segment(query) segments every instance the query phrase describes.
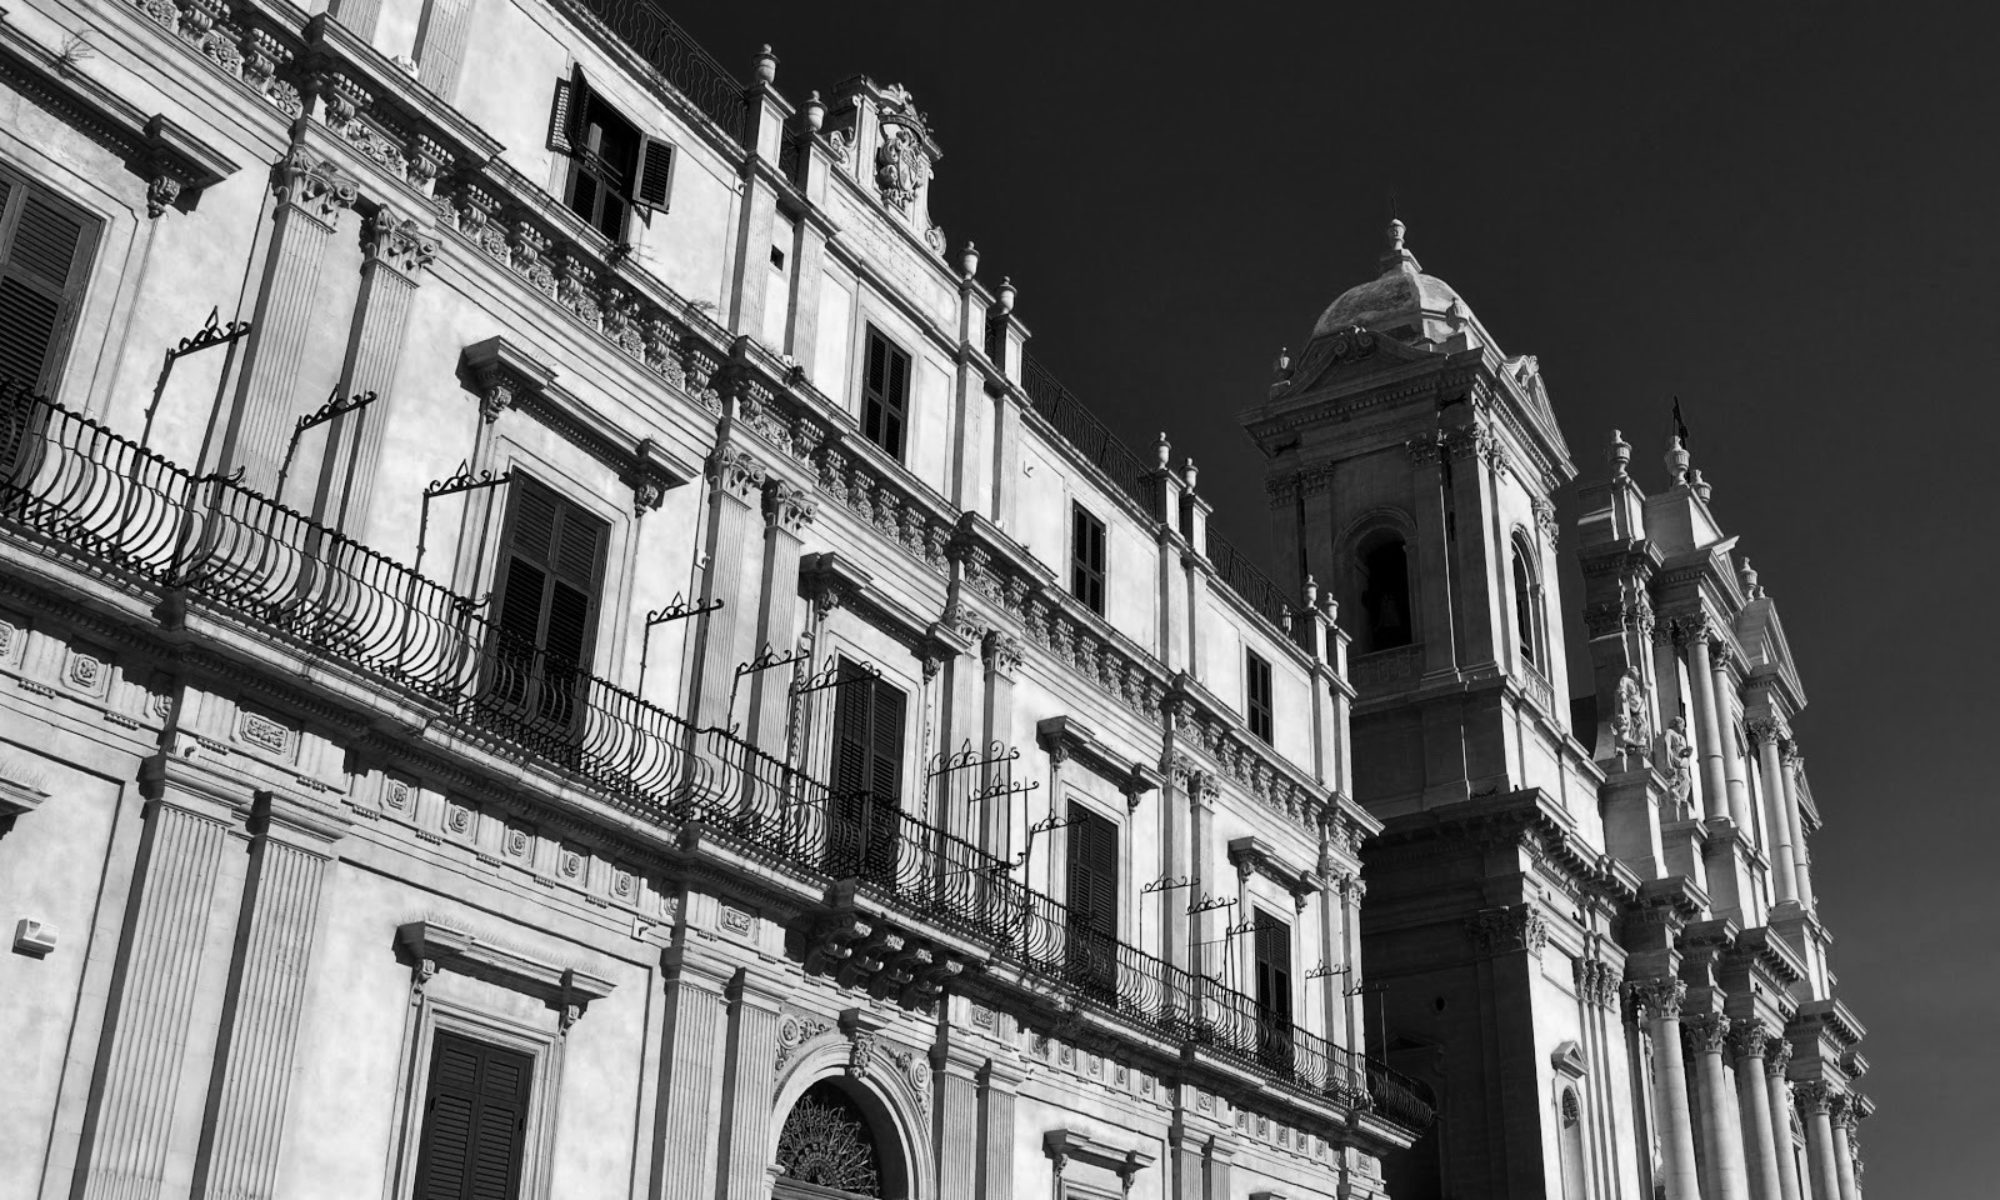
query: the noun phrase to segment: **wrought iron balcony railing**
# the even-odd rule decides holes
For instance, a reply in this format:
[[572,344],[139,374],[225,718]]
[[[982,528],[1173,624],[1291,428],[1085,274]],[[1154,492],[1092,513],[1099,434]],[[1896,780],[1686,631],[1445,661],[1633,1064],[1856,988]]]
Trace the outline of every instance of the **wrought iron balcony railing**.
[[[443,712],[441,720],[466,739],[571,775],[625,810],[665,825],[695,821],[744,852],[817,881],[853,881],[893,910],[988,945],[1055,993],[1165,1040],[1196,1045],[1303,1093],[1362,1104],[1415,1131],[1431,1123],[1424,1085],[1304,1030],[1219,981],[1187,972],[1119,940],[1013,876],[1014,865],[869,793],[843,794],[721,728],[698,730],[676,714],[501,632],[464,597],[225,477],[196,475],[50,400],[0,387],[0,528],[78,566],[236,617],[304,653],[335,659]],[[1012,795],[1011,775],[987,774],[981,797]],[[968,755],[964,765],[1012,762]]]

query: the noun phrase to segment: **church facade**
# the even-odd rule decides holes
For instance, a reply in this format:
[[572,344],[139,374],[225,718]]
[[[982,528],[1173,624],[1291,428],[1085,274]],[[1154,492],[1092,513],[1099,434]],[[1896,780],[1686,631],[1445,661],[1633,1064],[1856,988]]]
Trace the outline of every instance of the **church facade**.
[[253,0],[23,0],[0,21],[0,629],[0,1026],[0,1195],[32,1197],[1202,1198],[1373,1197],[1434,1121],[1430,1089],[1370,1048],[1364,1021],[1362,848],[1383,825],[1357,797],[1347,641],[1329,592],[1276,586],[1231,547],[1166,441],[1134,455],[1031,358],[1013,291],[928,217],[941,145],[910,94],[863,79],[788,98],[769,49],[723,68],[651,4],[581,0]]
[[[1710,506],[1711,490],[1677,435],[1665,449],[1663,487],[1647,492],[1652,460],[1613,432],[1605,464],[1583,482],[1574,541],[1584,592],[1566,607],[1558,583],[1559,530],[1551,493],[1578,476],[1534,358],[1504,353],[1459,294],[1420,267],[1396,221],[1378,275],[1339,296],[1243,423],[1267,455],[1274,532],[1285,561],[1329,589],[1351,634],[1356,796],[1384,829],[1364,846],[1362,946],[1383,1053],[1436,1091],[1440,1119],[1410,1154],[1390,1160],[1390,1193],[1402,1197],[1664,1197],[1668,1200],[1856,1200],[1861,1190],[1856,1124],[1869,1113],[1860,1021],[1840,1000],[1815,902],[1808,841],[1820,823],[1792,727],[1806,700],[1773,600]],[[1563,617],[1581,614],[1590,675],[1571,680]]]

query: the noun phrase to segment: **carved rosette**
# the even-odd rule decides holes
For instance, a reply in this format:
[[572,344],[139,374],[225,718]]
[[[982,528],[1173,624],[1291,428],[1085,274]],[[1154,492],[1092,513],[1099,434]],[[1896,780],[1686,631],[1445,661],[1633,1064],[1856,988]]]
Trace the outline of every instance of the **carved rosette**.
[[1624,986],[1626,996],[1641,1019],[1669,1020],[1679,1018],[1687,992],[1687,984],[1676,978],[1662,977],[1627,981]]

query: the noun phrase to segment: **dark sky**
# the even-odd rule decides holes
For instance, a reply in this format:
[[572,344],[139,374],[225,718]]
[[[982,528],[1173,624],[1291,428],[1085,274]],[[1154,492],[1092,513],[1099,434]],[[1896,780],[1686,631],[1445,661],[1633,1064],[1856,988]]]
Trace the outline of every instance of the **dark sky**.
[[[1253,553],[1266,549],[1260,460],[1233,415],[1260,395],[1280,343],[1297,350],[1323,306],[1374,271],[1392,190],[1424,269],[1452,283],[1510,353],[1536,353],[1582,472],[1601,476],[1607,430],[1625,429],[1641,482],[1657,489],[1669,397],[1681,396],[1715,508],[1777,598],[1812,704],[1797,726],[1826,828],[1812,845],[1822,915],[1836,935],[1837,992],[1868,1026],[1866,1089],[1881,1109],[1861,1130],[1870,1195],[1982,1200],[1995,1194],[1987,1159],[2000,1065],[1990,1014],[2000,990],[2000,948],[1991,917],[1997,814],[1989,781],[2000,729],[1989,599],[1995,587],[1995,413],[2000,97],[1989,63],[1994,26],[1899,3],[1842,12],[1821,4],[1607,5],[1526,12],[1369,4],[1147,6],[1119,19],[1088,3],[694,5],[667,8],[732,69],[768,40],[781,56],[777,85],[796,102],[857,72],[909,86],[943,146],[932,205],[955,250],[969,235],[983,250],[982,278],[1012,275],[1035,355],[1138,448],[1161,426],[1203,465],[1202,489],[1231,535]],[[1574,567],[1566,581],[1571,639],[1579,639]]]

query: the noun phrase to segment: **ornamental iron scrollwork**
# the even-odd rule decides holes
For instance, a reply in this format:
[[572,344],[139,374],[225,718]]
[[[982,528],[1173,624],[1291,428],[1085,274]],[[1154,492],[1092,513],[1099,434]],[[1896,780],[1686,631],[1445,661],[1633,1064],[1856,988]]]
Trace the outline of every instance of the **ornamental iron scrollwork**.
[[831,1188],[857,1196],[876,1197],[881,1195],[880,1156],[865,1115],[853,1101],[833,1087],[817,1083],[801,1097],[785,1120],[778,1140],[777,1163],[782,1176],[806,1184]]

